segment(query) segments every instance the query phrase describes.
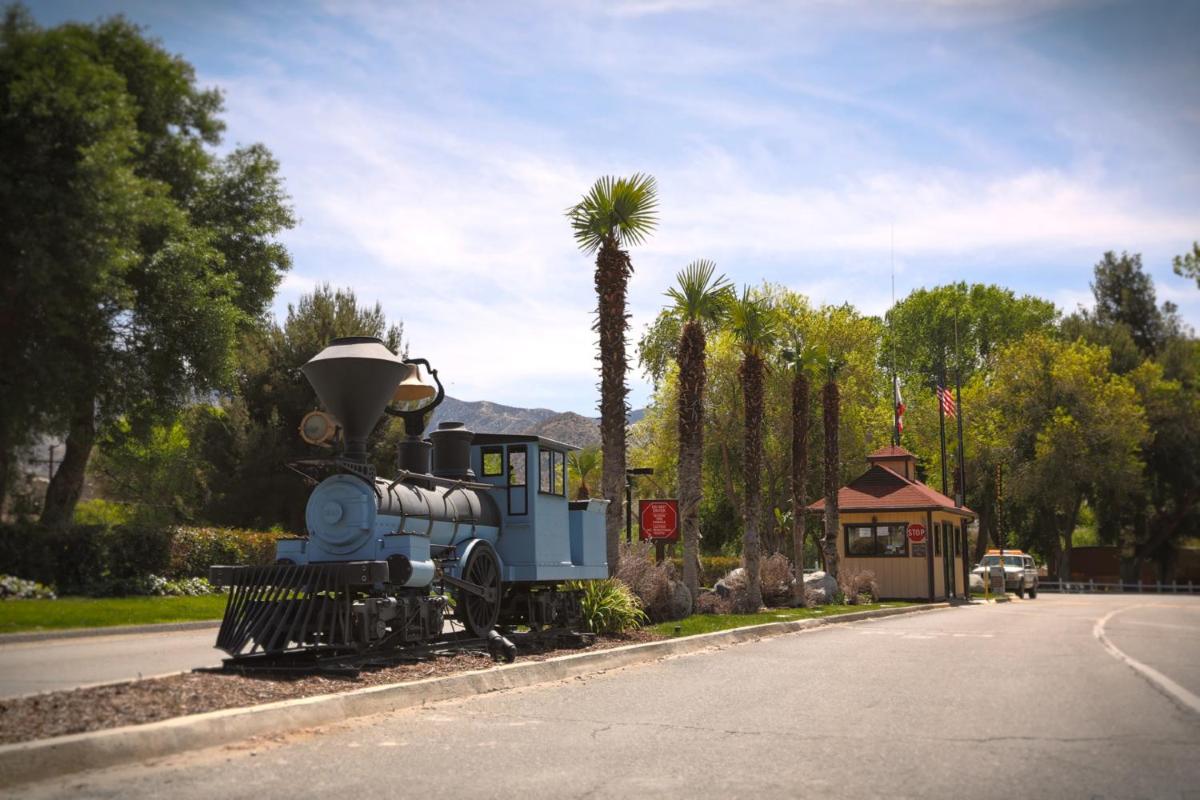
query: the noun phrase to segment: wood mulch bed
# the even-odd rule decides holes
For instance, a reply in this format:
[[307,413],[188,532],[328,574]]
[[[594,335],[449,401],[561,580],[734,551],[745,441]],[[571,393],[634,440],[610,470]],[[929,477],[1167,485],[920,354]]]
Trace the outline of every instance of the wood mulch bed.
[[[312,675],[301,677],[250,677],[232,674],[200,672],[0,700],[0,745],[157,721],[175,717],[358,689],[369,686],[406,682],[488,668],[495,663],[483,653],[462,652],[415,663],[365,670],[355,678],[337,678]],[[517,662],[542,660],[578,652],[588,652],[667,638],[644,629],[617,636],[601,636],[589,647],[556,649],[535,653],[521,653]]]

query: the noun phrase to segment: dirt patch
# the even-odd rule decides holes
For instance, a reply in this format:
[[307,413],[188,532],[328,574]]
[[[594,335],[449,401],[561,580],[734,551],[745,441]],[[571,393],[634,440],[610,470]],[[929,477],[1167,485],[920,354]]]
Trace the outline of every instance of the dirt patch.
[[[365,670],[355,678],[334,678],[322,676],[286,677],[256,677],[211,673],[192,673],[90,688],[45,693],[28,697],[0,700],[0,745],[157,721],[175,717],[358,689],[374,685],[400,683],[494,667],[494,662],[483,653],[462,652],[425,661]],[[594,651],[667,638],[642,629],[625,635],[599,637],[593,645],[583,648],[555,649],[519,655],[518,662],[543,660],[573,653]]]

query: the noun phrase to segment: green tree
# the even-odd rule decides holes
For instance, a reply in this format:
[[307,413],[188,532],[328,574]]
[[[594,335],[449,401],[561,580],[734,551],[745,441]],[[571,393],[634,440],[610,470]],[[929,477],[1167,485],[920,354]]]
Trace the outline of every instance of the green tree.
[[1119,257],[1109,250],[1095,266],[1091,287],[1095,299],[1094,318],[1102,326],[1123,325],[1140,351],[1147,356],[1155,354],[1178,326],[1174,306],[1168,303],[1160,309],[1157,303],[1155,289],[1151,277],[1144,272],[1140,254],[1122,253]]
[[755,613],[762,605],[760,574],[761,545],[760,540],[762,437],[764,410],[764,381],[767,359],[777,337],[778,320],[769,297],[745,287],[741,296],[730,306],[730,327],[740,347],[741,357],[738,374],[742,387],[744,431],[743,459],[744,505],[743,562],[746,573],[745,613]]
[[[381,338],[390,350],[404,356],[403,324],[389,324],[381,306],[360,304],[353,290],[321,285],[289,306],[283,322],[267,321],[244,335],[240,346],[236,393],[229,405],[223,436],[223,452],[212,457],[226,467],[214,480],[212,501],[207,512],[214,520],[229,524],[260,527],[281,524],[293,530],[302,530],[307,487],[284,465],[295,458],[329,453],[303,444],[297,433],[302,417],[318,407],[317,397],[299,369],[335,338],[346,336],[373,336]],[[383,417],[372,434],[369,447],[378,472],[387,475],[394,462],[395,442],[403,433],[401,425],[389,425],[390,417]]]
[[1005,476],[1005,518],[1019,535],[1018,544],[1038,551],[1057,563],[1058,575],[1069,576],[1072,538],[1083,501],[1101,496],[1127,498],[1137,494],[1142,478],[1141,450],[1148,433],[1143,410],[1131,381],[1108,371],[1109,354],[1104,348],[1036,333],[1003,349],[991,376],[977,375],[973,382],[977,424],[993,438],[987,445],[992,458],[1001,465]]
[[0,257],[9,268],[0,306],[6,346],[1,354],[0,473],[6,471],[21,430],[67,431],[65,457],[47,491],[43,522],[54,526],[71,521],[98,430],[123,419],[141,436],[194,395],[221,387],[229,380],[237,331],[263,313],[281,273],[290,266],[286,251],[272,237],[294,224],[274,159],[261,146],[244,147],[221,159],[212,149],[220,142],[220,94],[197,88],[192,68],[121,18],[41,29],[20,6],[7,9],[0,39]]
[[1200,287],[1200,242],[1194,242],[1192,252],[1177,256],[1173,260],[1173,267],[1175,274],[1184,277],[1188,277],[1195,280],[1199,289]]
[[592,446],[568,454],[568,463],[570,484],[575,487],[575,500],[590,500],[592,490],[588,482],[594,480],[597,471],[601,469],[601,456],[600,447]]
[[608,562],[611,572],[617,569],[621,531],[623,526],[623,491],[626,465],[627,369],[625,338],[627,327],[627,283],[634,269],[627,248],[642,242],[657,226],[657,186],[653,176],[636,174],[628,178],[603,177],[596,181],[587,194],[567,212],[577,244],[584,253],[597,255],[594,281],[598,299],[596,329],[599,335],[601,394],[602,494],[609,502],[606,517],[606,540]]
[[194,405],[183,410],[175,420],[152,425],[147,436],[136,436],[126,420],[118,420],[101,434],[89,471],[95,476],[104,497],[131,505],[134,518],[146,523],[165,524],[196,521],[209,499],[209,487],[214,475],[214,466],[206,456],[206,435],[213,426],[221,424],[225,411],[211,405]]
[[1017,340],[1030,331],[1049,330],[1058,317],[1054,303],[1032,296],[1018,296],[1010,290],[1000,286],[960,282],[927,289],[917,289],[896,304],[888,314],[883,346],[880,354],[883,370],[891,371],[893,358],[903,384],[927,387],[940,380],[957,366],[955,347],[956,333],[964,382],[977,370],[988,368],[998,348]]
[[793,543],[793,561],[800,584],[798,597],[802,604],[805,602],[802,582],[805,551],[809,435],[811,422],[811,387],[810,372],[817,367],[820,355],[811,347],[798,340],[794,347],[782,352],[792,370],[791,399],[791,520]]
[[726,314],[731,296],[731,288],[724,276],[715,276],[716,268],[713,262],[701,259],[691,263],[676,276],[677,286],[671,287],[666,294],[673,302],[672,313],[682,321],[676,355],[679,367],[678,394],[678,487],[683,545],[683,579],[694,600],[699,596],[699,507],[701,502],[704,419],[704,396],[707,379],[706,364],[706,327],[719,323]]
[[824,533],[822,543],[826,573],[837,579],[839,570],[837,551],[837,539],[840,529],[838,498],[841,458],[839,443],[840,394],[838,384],[838,375],[843,365],[835,355],[827,359],[825,381],[822,391],[824,442],[823,474],[824,480]]

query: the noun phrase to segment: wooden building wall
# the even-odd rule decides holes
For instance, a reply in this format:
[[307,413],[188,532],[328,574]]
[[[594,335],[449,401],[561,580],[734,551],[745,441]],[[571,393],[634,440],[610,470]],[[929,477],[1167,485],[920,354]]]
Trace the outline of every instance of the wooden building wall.
[[[929,578],[930,560],[932,564],[935,599],[945,599],[947,586],[944,561],[955,570],[952,584],[956,596],[966,596],[963,581],[964,552],[953,556],[953,546],[937,555],[934,539],[937,523],[950,523],[953,527],[953,536],[958,536],[963,518],[956,514],[940,511],[911,510],[907,511],[856,512],[844,511],[839,514],[841,527],[838,539],[839,562],[842,569],[869,570],[875,574],[882,597],[898,599],[927,599],[929,595]],[[872,524],[919,523],[926,526],[926,552],[936,555],[913,556],[911,543],[907,544],[907,556],[864,557],[846,555],[846,525],[867,525]]]

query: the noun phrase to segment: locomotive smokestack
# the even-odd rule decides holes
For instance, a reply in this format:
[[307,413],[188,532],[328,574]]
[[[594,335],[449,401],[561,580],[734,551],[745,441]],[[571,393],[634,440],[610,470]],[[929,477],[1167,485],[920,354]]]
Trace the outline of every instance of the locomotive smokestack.
[[345,442],[345,458],[361,462],[366,462],[366,441],[408,368],[378,337],[338,337],[301,368],[322,404],[340,422]]

